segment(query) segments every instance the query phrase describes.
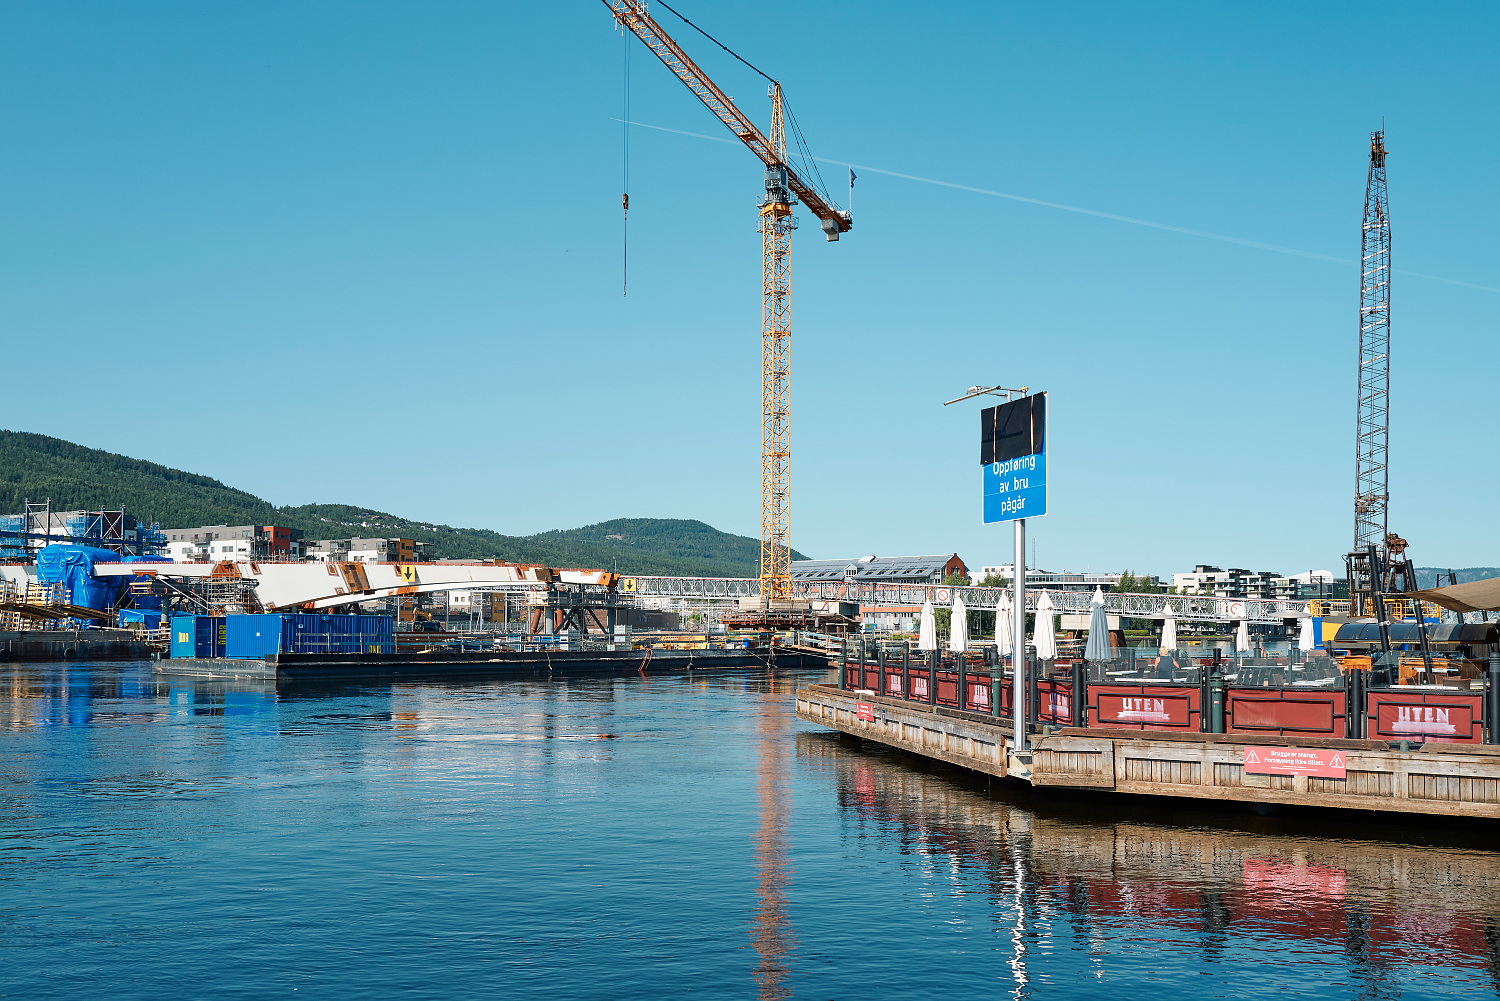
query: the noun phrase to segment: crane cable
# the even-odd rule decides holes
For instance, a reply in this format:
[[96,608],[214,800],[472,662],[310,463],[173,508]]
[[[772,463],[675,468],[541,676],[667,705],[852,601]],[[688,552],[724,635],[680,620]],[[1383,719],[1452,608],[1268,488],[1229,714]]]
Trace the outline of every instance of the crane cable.
[[[810,184],[827,203],[834,204],[798,123],[783,95],[783,106],[784,114],[793,143],[804,163],[798,175]],[[659,4],[695,31],[772,84],[780,87],[780,82],[763,71],[683,15],[663,0],[656,0]]]
[[772,84],[779,84],[779,82],[739,55],[672,7],[663,0],[656,0],[659,4],[694,30]]

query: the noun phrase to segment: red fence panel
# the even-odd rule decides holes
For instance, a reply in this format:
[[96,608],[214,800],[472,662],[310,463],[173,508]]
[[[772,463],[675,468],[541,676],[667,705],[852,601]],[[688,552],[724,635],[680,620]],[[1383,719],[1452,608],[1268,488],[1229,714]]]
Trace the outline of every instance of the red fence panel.
[[1281,736],[1307,735],[1312,736],[1346,737],[1346,693],[1341,689],[1320,690],[1303,688],[1291,689],[1257,688],[1238,689],[1229,688],[1225,696],[1225,733],[1254,733]]
[[924,702],[928,701],[930,693],[928,672],[927,668],[912,668],[911,673],[911,691],[907,697],[914,701]]
[[886,690],[885,694],[893,697],[900,698],[904,697],[903,684],[903,674],[899,669],[894,671],[888,672],[886,680]]
[[1202,731],[1202,692],[1198,687],[1137,684],[1088,685],[1087,725],[1100,727]]
[[1366,701],[1366,735],[1372,739],[1451,743],[1483,743],[1482,693],[1382,690],[1368,691]]
[[[882,693],[880,673],[877,665],[869,663],[862,665],[852,663],[845,666],[845,684],[850,691],[866,690],[896,698],[901,698],[929,705],[929,684],[931,672],[927,666],[910,668],[910,691],[902,691],[905,678],[899,665],[887,665],[884,689]],[[988,673],[966,673],[966,700],[963,709],[973,712],[990,713],[991,682]],[[937,674],[938,693],[937,704],[952,708],[959,708],[957,671],[939,670]],[[1001,712],[1009,714],[1010,688],[1008,679],[996,677],[995,682],[1000,691]]]
[[1056,679],[1040,679],[1037,683],[1037,723],[1067,726],[1072,725],[1072,713],[1073,687],[1071,681]]

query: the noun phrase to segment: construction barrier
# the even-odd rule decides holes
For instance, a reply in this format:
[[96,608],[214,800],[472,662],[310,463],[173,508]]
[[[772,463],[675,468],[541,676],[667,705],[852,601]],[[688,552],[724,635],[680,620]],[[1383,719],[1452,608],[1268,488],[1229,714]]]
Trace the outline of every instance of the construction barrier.
[[1347,694],[1343,689],[1229,688],[1225,695],[1225,732],[1280,736],[1300,736],[1345,737],[1347,733]]
[[1483,743],[1483,701],[1481,693],[1454,693],[1430,691],[1406,691],[1373,689],[1366,694],[1366,736],[1372,739],[1443,743]]
[[1049,678],[1038,680],[1035,684],[1035,696],[1034,715],[1037,723],[1060,726],[1073,726],[1073,683],[1069,680]]
[[[1357,683],[1354,688],[1270,687],[1229,687],[1224,690],[1223,733],[1287,737],[1363,737],[1375,740],[1452,743],[1484,743],[1484,693],[1407,687],[1367,690]],[[1206,732],[1212,729],[1204,712],[1210,686],[1164,682],[1117,682],[1086,684],[1081,715],[1075,712],[1075,680],[1056,676],[1032,679],[1027,715],[1038,725]],[[844,664],[843,679],[849,690],[865,690],[910,701],[1010,719],[1013,715],[1012,680],[978,665],[961,673],[946,664],[934,671],[925,658],[903,664]]]
[[1086,725],[1111,728],[1202,731],[1202,692],[1199,686],[1115,683],[1106,685],[1088,685]]

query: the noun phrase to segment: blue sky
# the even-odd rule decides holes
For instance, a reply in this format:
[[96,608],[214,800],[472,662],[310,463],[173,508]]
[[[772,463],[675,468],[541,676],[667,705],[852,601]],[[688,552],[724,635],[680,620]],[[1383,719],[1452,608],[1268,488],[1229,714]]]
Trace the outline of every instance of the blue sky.
[[[1500,8],[1492,4],[910,3],[684,0],[674,5],[781,80],[818,156],[1342,259],[1334,263],[862,171],[851,235],[827,245],[804,212],[795,273],[793,539],[812,556],[958,551],[973,565],[1005,560],[1009,531],[981,525],[975,405],[940,406],[972,383],[1024,384],[1051,392],[1052,513],[1031,523],[1043,566],[1166,572],[1204,562],[1286,571],[1335,566],[1350,540],[1359,223],[1369,131],[1386,121],[1394,227],[1392,521],[1421,565],[1498,565],[1492,374],[1498,292],[1496,254],[1495,48]],[[631,136],[631,295],[620,296],[622,41],[602,3],[40,3],[0,6],[0,328],[9,347],[0,423],[213,475],[278,503],[343,502],[519,534],[625,516],[685,517],[753,536],[758,530],[759,168],[741,147],[638,127]],[[718,135],[722,127],[633,39],[631,118],[666,128]],[[657,15],[758,122],[769,115],[763,82],[656,8]]]

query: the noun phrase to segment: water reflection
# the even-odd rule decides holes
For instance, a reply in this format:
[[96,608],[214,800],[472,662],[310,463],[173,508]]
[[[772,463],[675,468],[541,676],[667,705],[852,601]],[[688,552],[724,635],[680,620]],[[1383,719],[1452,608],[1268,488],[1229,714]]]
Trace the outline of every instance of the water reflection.
[[760,822],[754,837],[757,874],[756,905],[753,917],[751,939],[759,959],[753,973],[762,1001],[791,997],[792,991],[787,982],[795,939],[788,914],[787,891],[790,869],[787,853],[787,830],[790,806],[787,793],[789,715],[776,703],[763,699],[759,710],[756,772]]
[[[1123,805],[1120,799],[1043,797],[928,768],[912,757],[848,743],[825,733],[800,733],[795,742],[799,764],[831,770],[853,837],[872,846],[893,837],[920,872],[954,896],[983,893],[991,899],[1016,998],[1032,994],[1038,946],[1060,950],[1063,929],[1096,968],[1120,959],[1112,941],[1167,953],[1192,952],[1200,963],[1220,963],[1229,949],[1313,955],[1342,963],[1358,997],[1401,996],[1396,970],[1420,966],[1473,971],[1492,990],[1500,990],[1500,855],[1473,848],[1369,839],[1383,828],[1382,819],[1352,814],[1341,820],[1365,835],[1363,840],[1321,836],[1297,819],[1238,819],[1230,815],[1195,817],[1215,827],[1111,819]],[[1166,815],[1172,806],[1149,807]]]
[[1329,998],[1474,996],[1496,991],[1500,876],[1487,827],[1477,844],[1393,834],[1385,817],[1319,826],[1138,801],[999,792],[965,774],[840,739],[791,719],[791,689],[812,676],[796,673],[277,685],[153,677],[150,664],[16,666],[0,676],[0,997],[86,996],[107,978],[115,1001],[157,999],[163,983],[193,982],[213,996],[484,997],[571,1001],[581,997],[814,998],[1120,997],[1142,992],[1159,1001],[1277,992]]

